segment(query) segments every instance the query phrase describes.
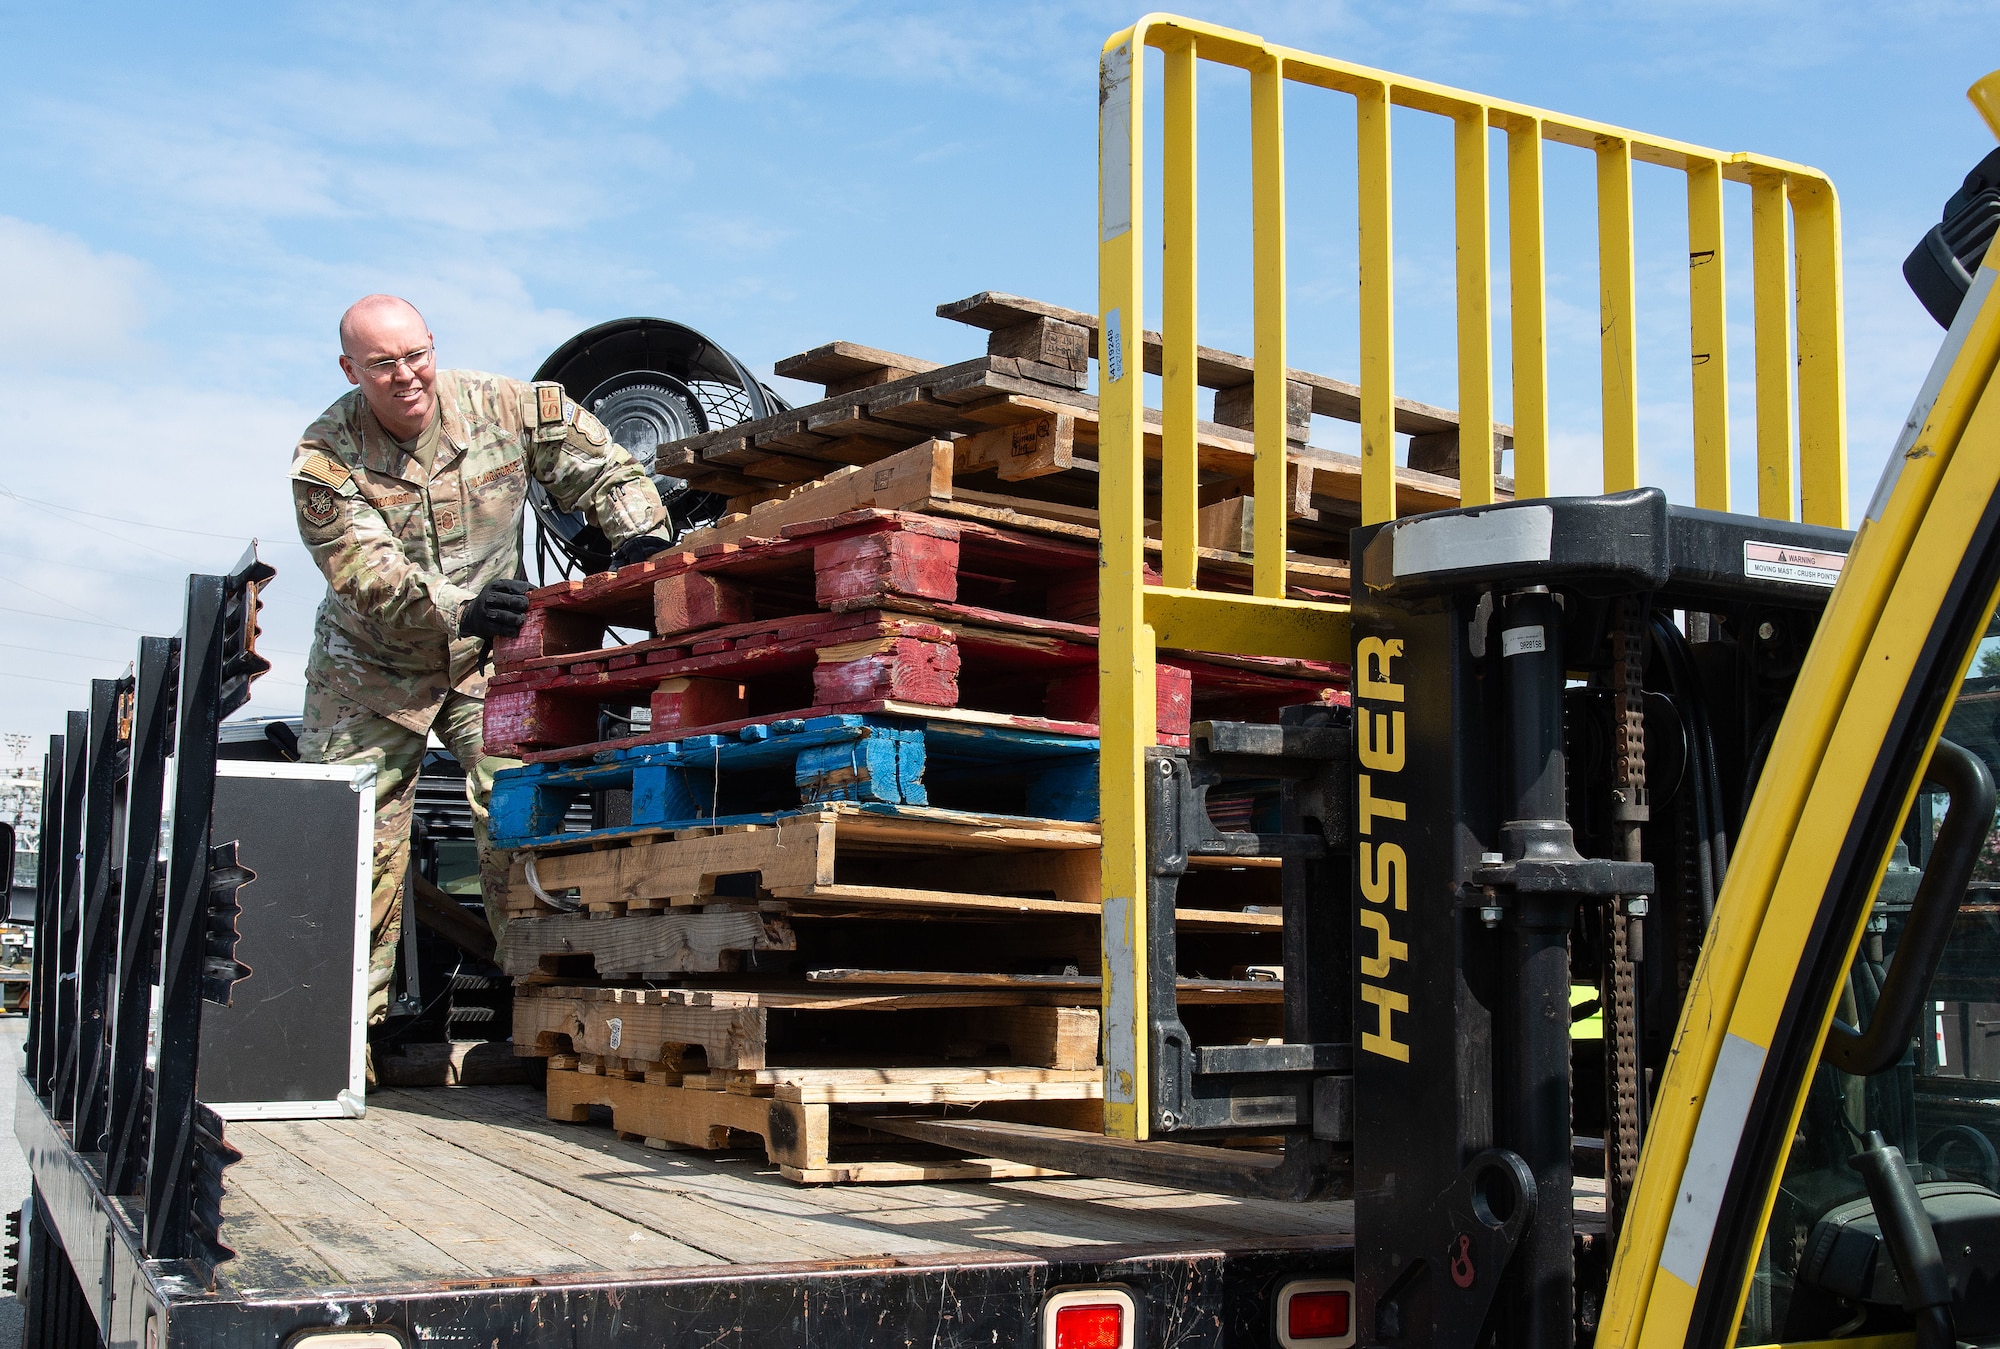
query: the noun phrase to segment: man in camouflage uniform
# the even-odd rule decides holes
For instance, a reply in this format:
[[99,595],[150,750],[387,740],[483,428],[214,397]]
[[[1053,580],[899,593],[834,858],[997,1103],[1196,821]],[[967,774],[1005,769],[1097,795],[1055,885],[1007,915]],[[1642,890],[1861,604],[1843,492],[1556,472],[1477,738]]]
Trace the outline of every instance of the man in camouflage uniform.
[[373,765],[377,791],[368,1010],[371,1024],[385,1017],[398,947],[415,786],[429,735],[435,733],[466,771],[489,924],[498,936],[503,921],[498,902],[506,866],[487,845],[487,809],[494,773],[512,762],[483,755],[482,720],[490,641],[518,631],[528,609],[519,553],[529,476],[541,482],[563,510],[582,510],[630,562],[664,546],[665,511],[647,472],[554,383],[531,384],[496,375],[436,368],[432,336],[414,307],[392,296],[368,296],[341,318],[341,368],[355,388],[310,425],[294,451],[291,476],[301,537],[328,581],[308,662],[302,756],[307,762]]

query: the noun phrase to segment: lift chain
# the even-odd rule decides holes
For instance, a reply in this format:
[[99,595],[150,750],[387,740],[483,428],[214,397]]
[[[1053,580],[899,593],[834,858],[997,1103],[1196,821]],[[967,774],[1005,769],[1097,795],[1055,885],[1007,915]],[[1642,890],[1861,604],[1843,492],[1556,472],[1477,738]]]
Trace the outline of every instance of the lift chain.
[[[1606,1144],[1608,1214],[1614,1235],[1636,1175],[1639,1155],[1641,1116],[1635,965],[1644,958],[1642,906],[1635,915],[1632,896],[1621,896],[1610,914],[1611,939],[1610,1042],[1612,1100]],[[1643,681],[1647,638],[1647,605],[1641,596],[1620,599],[1617,621],[1611,632],[1615,688],[1614,812],[1620,843],[1620,861],[1641,861],[1641,827],[1649,818],[1645,770],[1644,703]]]

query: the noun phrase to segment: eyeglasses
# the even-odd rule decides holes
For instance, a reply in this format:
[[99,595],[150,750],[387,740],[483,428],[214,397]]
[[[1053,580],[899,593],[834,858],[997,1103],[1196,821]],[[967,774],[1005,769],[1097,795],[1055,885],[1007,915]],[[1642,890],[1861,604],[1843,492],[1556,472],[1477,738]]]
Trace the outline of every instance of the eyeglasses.
[[434,347],[423,347],[400,356],[360,365],[360,369],[372,378],[381,379],[389,378],[399,366],[406,367],[413,375],[420,372],[429,366],[434,355]]

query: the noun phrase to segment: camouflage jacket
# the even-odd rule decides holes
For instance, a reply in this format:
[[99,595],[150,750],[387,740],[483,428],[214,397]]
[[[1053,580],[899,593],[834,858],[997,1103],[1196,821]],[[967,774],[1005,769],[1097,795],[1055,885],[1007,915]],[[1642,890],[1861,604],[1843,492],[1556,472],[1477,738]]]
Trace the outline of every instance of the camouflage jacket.
[[477,371],[439,370],[435,390],[442,422],[430,471],[398,447],[354,389],[310,425],[294,451],[291,477],[301,538],[328,581],[307,666],[308,683],[359,703],[417,732],[427,731],[450,689],[483,697],[486,676],[477,663],[482,640],[457,636],[462,610],[488,582],[520,575],[522,518],[531,473],[564,510],[581,510],[614,544],[661,526],[666,514],[646,471],[554,383],[531,384]]

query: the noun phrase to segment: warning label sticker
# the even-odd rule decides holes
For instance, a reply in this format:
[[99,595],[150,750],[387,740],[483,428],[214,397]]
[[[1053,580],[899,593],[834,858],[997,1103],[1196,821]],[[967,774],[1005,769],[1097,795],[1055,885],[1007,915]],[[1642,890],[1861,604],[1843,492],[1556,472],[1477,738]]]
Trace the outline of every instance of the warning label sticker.
[[1842,553],[1806,549],[1772,543],[1746,540],[1744,546],[1744,575],[1750,577],[1831,588],[1837,583],[1846,559]]

